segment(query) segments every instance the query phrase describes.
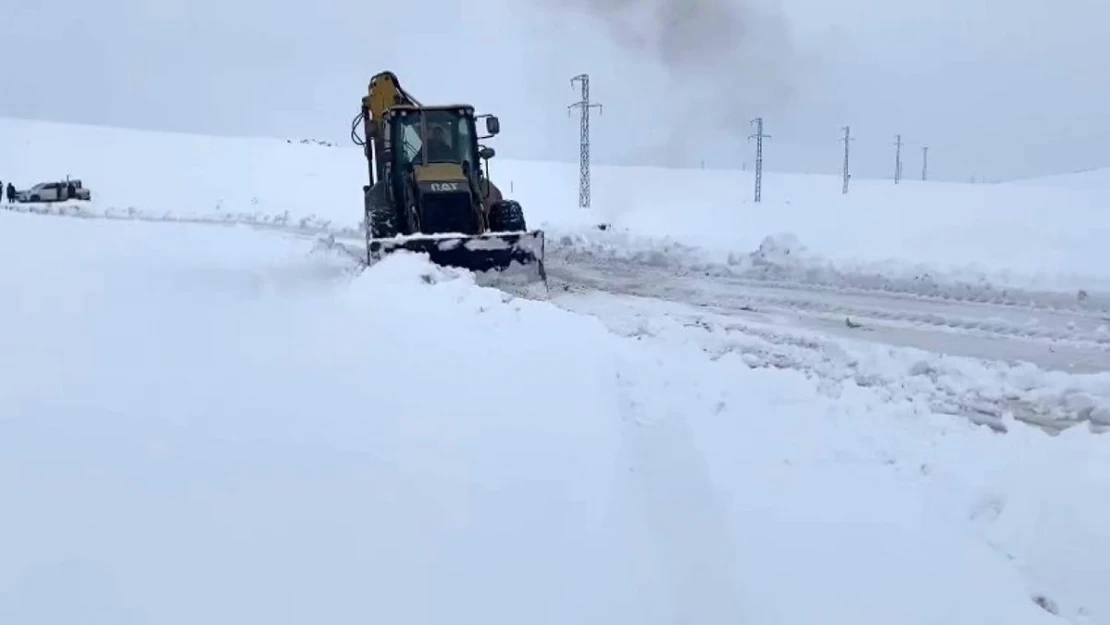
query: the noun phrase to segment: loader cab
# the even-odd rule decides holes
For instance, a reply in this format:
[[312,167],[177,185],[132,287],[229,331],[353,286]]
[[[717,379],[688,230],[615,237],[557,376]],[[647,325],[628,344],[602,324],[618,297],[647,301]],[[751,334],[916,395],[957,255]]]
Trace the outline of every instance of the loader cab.
[[392,109],[392,127],[395,167],[425,166],[437,163],[477,164],[479,159],[474,112],[469,106],[424,108],[398,106]]
[[390,141],[392,149],[391,168],[397,171],[407,171],[414,167],[448,163],[461,165],[481,176],[480,164],[493,156],[494,150],[478,145],[479,140],[495,136],[499,131],[499,120],[493,115],[484,115],[486,135],[479,136],[473,107],[468,105],[425,107],[399,105],[391,108],[389,114]]

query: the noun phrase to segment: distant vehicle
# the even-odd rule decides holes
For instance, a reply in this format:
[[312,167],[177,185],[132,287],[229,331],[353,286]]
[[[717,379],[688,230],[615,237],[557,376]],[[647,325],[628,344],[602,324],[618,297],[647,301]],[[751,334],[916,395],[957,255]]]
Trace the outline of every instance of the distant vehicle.
[[53,182],[42,182],[26,190],[18,191],[16,199],[22,203],[57,202],[71,199],[82,200],[91,200],[91,193],[88,189],[83,187],[81,180],[72,179],[67,181]]

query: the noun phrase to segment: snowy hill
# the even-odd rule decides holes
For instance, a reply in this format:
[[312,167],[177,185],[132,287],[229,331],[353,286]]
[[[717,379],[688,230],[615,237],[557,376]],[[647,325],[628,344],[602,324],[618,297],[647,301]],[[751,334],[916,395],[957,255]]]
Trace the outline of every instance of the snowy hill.
[[[726,170],[672,170],[644,167],[593,167],[593,210],[577,209],[577,163],[526,162],[499,157],[491,161],[493,178],[510,194],[523,202],[532,226],[544,226],[557,235],[577,232],[601,220],[630,231],[645,250],[661,249],[670,240],[695,245],[707,261],[718,262],[758,249],[767,236],[787,234],[808,264],[848,271],[916,276],[928,272],[932,278],[1067,290],[1110,290],[1110,249],[1102,243],[1110,236],[1110,188],[1048,188],[1018,184],[980,185],[907,181],[897,186],[886,180],[854,180],[849,196],[840,195],[840,177],[765,173],[763,204],[752,203],[752,173]],[[94,192],[96,207],[121,211],[131,208],[154,214],[288,214],[294,218],[313,217],[336,226],[354,226],[361,220],[365,162],[357,146],[330,147],[286,139],[208,137],[0,119],[0,136],[6,137],[6,149],[0,153],[0,179],[25,187],[43,179],[81,177]]]

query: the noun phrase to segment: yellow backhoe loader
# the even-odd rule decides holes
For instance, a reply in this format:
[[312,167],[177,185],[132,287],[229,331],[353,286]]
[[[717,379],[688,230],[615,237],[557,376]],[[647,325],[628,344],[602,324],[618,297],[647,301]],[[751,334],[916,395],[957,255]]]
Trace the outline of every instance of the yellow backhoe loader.
[[[544,232],[528,230],[520,203],[506,199],[488,177],[489,159],[495,155],[494,149],[478,143],[499,134],[499,119],[491,115],[476,115],[473,106],[465,104],[425,106],[406,92],[393,72],[385,71],[374,76],[351,128],[351,140],[363,147],[368,165],[369,184],[363,186],[367,258],[368,265],[376,262],[386,254],[400,249],[426,253],[434,263],[480,272],[506,269],[515,264],[534,269],[546,283],[546,273],[543,266]],[[479,137],[476,122],[483,118],[486,134]]]

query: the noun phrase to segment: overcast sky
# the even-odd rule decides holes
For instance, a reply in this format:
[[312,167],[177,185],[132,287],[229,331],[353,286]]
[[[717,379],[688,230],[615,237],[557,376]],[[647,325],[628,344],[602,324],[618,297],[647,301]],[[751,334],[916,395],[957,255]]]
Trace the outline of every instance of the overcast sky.
[[577,159],[578,126],[565,108],[578,97],[570,76],[590,72],[593,98],[605,106],[592,125],[594,161],[751,167],[750,118],[763,115],[769,135],[765,161],[769,170],[838,172],[842,157],[840,127],[851,124],[856,176],[888,176],[893,172],[894,134],[903,134],[906,176],[920,175],[921,147],[928,144],[932,178],[1008,178],[1110,165],[1110,1],[1094,0],[625,0],[424,0],[418,3],[341,0],[7,0],[0,22],[5,88],[0,91],[0,115],[216,134],[310,137],[344,142],[370,75],[385,68],[397,71],[404,86],[425,102],[468,101],[501,117],[503,132],[493,143],[503,157]]

